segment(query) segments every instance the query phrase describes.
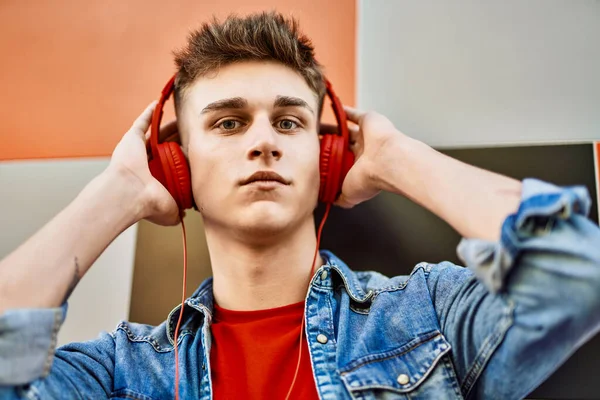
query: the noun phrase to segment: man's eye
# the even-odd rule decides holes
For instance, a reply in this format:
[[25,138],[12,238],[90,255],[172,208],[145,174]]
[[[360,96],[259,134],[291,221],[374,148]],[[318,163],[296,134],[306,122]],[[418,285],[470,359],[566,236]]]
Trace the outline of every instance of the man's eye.
[[225,130],[233,130],[241,127],[241,123],[240,122],[235,120],[230,119],[222,122],[217,126]]
[[298,127],[298,124],[294,121],[288,119],[279,120],[277,124],[278,128],[285,130],[290,130],[294,129]]

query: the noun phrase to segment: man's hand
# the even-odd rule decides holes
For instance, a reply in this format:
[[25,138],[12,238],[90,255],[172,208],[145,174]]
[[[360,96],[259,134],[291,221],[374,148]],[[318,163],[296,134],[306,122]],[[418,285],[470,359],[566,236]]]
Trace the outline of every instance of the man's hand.
[[[148,157],[146,147],[150,134],[148,130],[156,102],[152,102],[134,122],[118,144],[113,152],[109,166],[105,172],[115,179],[123,179],[140,193],[139,199],[140,217],[160,225],[176,225],[179,221],[179,212],[176,202],[163,185],[151,175],[148,164]],[[171,123],[167,126],[171,130]]]
[[[391,144],[401,139],[405,136],[396,129],[389,119],[382,115],[375,112],[365,112],[345,106],[345,110],[349,121],[355,124],[349,126],[350,138],[350,147],[355,156],[355,163],[348,173],[343,183],[342,192],[335,204],[344,208],[350,208],[377,195],[383,188],[378,179],[378,175],[384,171],[389,162],[393,161],[394,155],[390,154],[392,148]],[[338,129],[330,125],[324,125],[322,131],[330,132]]]

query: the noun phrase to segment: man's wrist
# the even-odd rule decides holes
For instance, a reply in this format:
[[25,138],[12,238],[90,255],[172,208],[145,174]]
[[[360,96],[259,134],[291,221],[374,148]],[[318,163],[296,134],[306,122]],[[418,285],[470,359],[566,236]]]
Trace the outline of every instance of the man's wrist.
[[422,142],[405,135],[399,135],[396,139],[390,142],[386,147],[385,154],[377,164],[372,177],[378,189],[389,192],[410,197],[411,186],[424,184],[420,166],[436,155],[436,152],[430,147]]
[[99,207],[107,209],[114,210],[116,218],[121,221],[121,228],[125,229],[146,217],[146,210],[147,206],[144,200],[144,187],[136,180],[121,171],[114,170],[109,167],[88,184],[85,189],[81,192],[80,197],[85,200],[91,200],[92,204],[97,203],[93,200],[101,199],[104,205]]

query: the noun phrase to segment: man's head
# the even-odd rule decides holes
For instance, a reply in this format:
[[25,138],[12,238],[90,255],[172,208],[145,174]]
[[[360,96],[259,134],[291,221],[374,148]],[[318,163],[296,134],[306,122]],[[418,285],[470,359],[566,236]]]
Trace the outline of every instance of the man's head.
[[310,40],[300,33],[297,21],[292,18],[287,19],[280,14],[272,12],[249,15],[243,18],[231,16],[221,23],[215,19],[209,23],[204,23],[200,28],[189,35],[187,44],[182,50],[175,52],[175,59],[178,71],[175,83],[175,101],[178,106],[185,96],[186,91],[197,78],[207,76],[230,64],[245,61],[273,61],[283,64],[300,74],[317,97],[321,106],[325,91],[324,76],[320,65],[315,59],[313,46]]
[[[319,64],[315,61],[313,47],[307,38],[300,35],[296,22],[273,13],[264,13],[243,18],[231,17],[221,23],[215,21],[205,24],[190,36],[187,46],[175,54],[179,70],[175,85],[176,109],[182,144],[190,164],[194,197],[207,223],[238,232],[251,232],[258,237],[281,233],[312,217],[319,190],[319,154],[318,125],[325,89],[324,78]],[[274,172],[283,178],[283,183],[247,183],[248,178],[261,171]]]

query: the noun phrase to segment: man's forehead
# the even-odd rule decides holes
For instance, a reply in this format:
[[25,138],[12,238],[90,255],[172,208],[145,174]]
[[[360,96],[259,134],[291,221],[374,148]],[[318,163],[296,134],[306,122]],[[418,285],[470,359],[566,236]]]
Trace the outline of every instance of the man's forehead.
[[300,74],[288,67],[274,63],[245,62],[224,67],[213,73],[197,78],[187,91],[186,96],[198,111],[203,110],[207,105],[232,99],[245,100],[249,106],[263,105],[268,106],[291,106],[295,103],[305,102],[314,113],[317,107],[318,101],[317,95],[310,88],[304,79]]

